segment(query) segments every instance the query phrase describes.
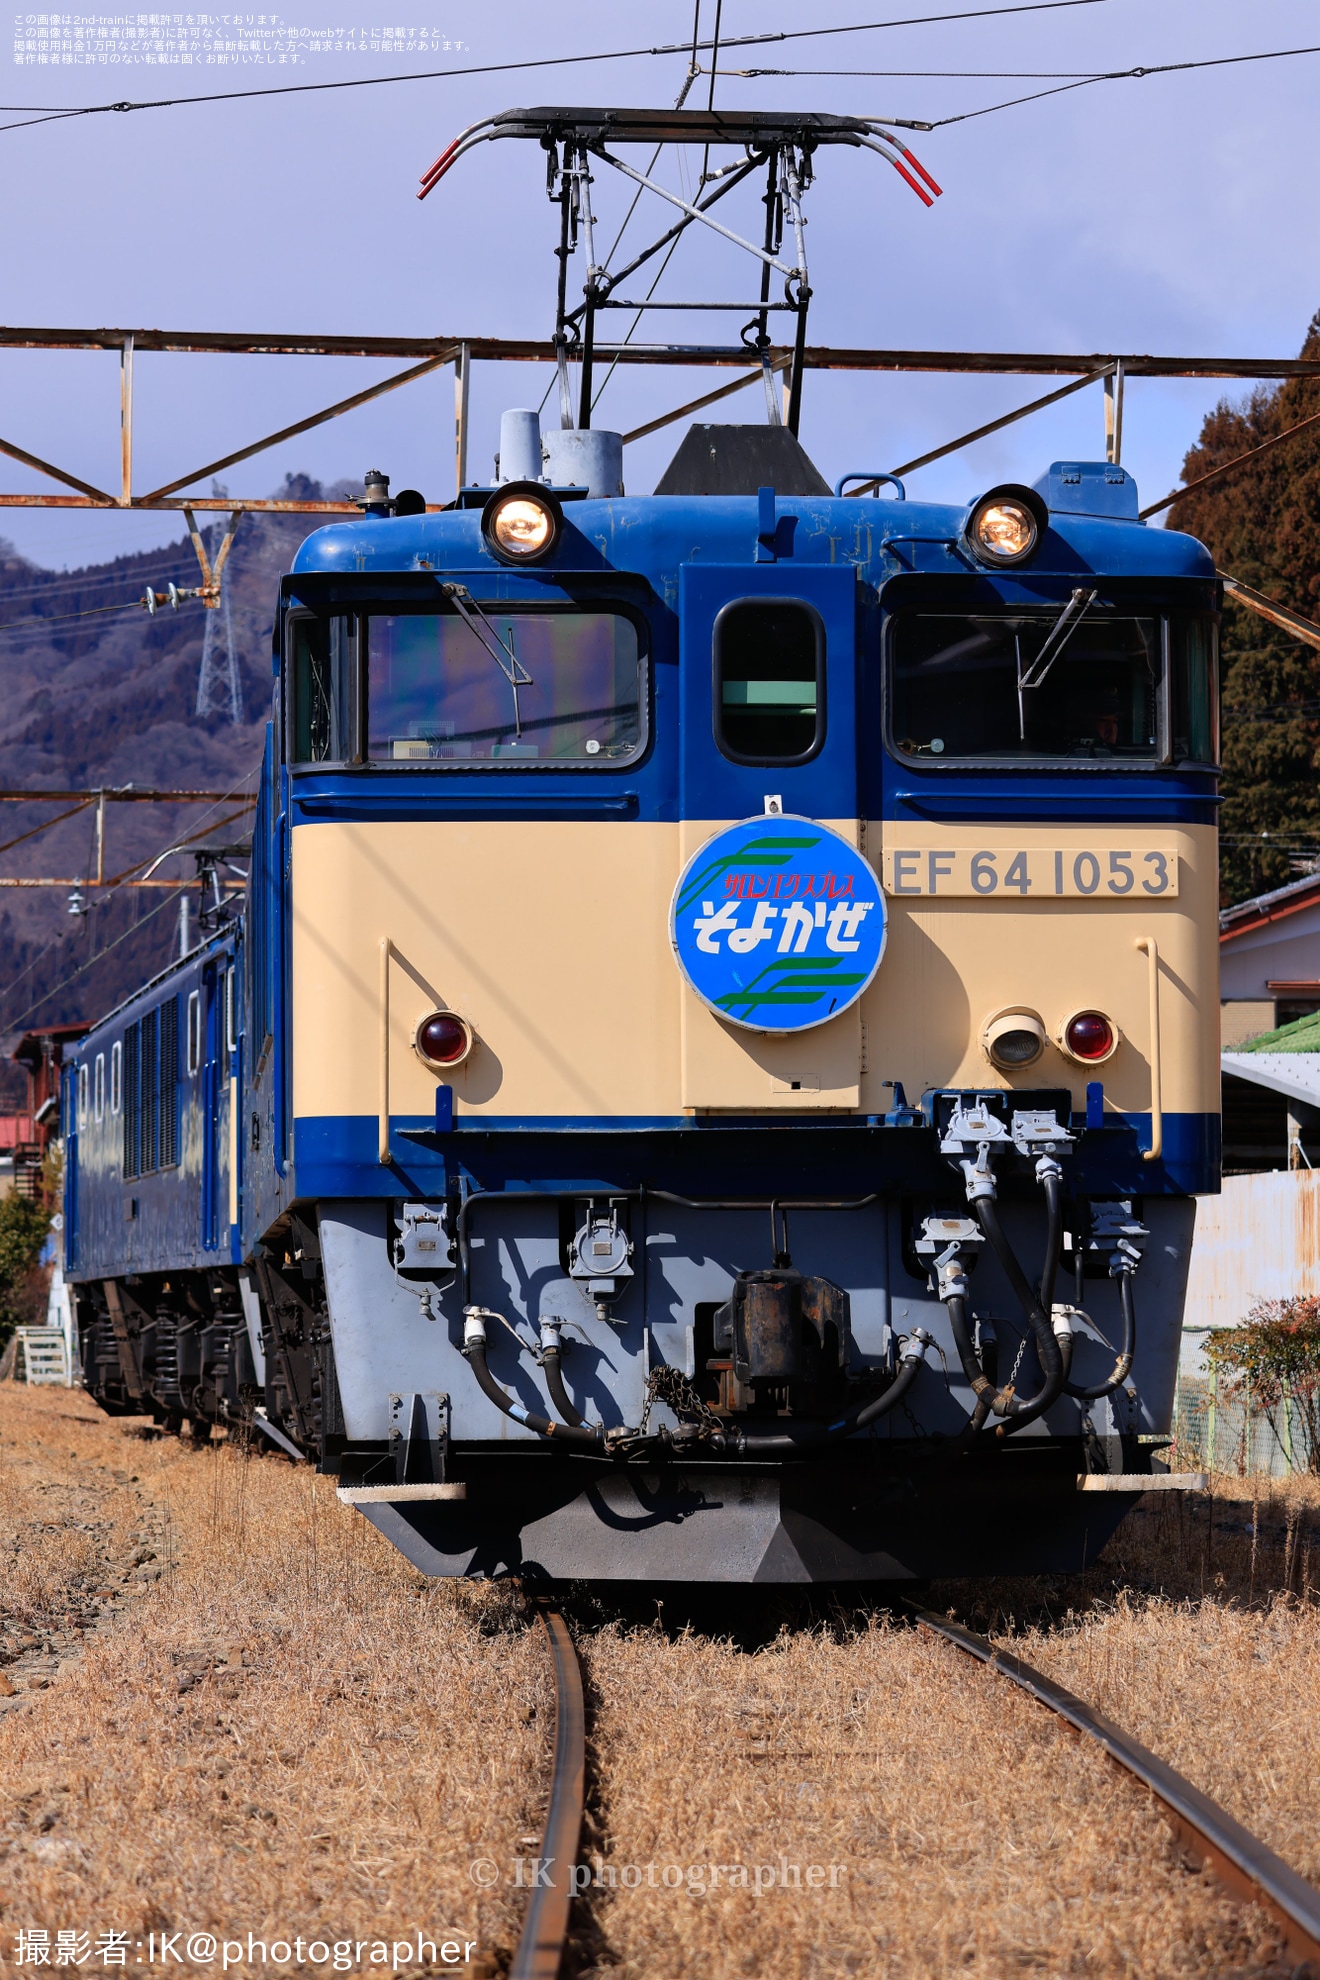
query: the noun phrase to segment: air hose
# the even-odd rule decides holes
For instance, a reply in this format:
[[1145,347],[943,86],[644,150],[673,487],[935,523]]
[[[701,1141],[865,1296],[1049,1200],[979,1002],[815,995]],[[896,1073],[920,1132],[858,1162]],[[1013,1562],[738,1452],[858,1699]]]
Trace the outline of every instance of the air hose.
[[[1010,1386],[997,1387],[985,1374],[975,1349],[968,1324],[966,1298],[960,1294],[946,1294],[944,1300],[961,1366],[976,1398],[973,1413],[963,1437],[967,1442],[980,1431],[992,1413],[1013,1420],[1000,1433],[1016,1428],[1050,1406],[1064,1387],[1071,1363],[1072,1336],[1062,1325],[1050,1326],[1050,1339],[1065,1382],[1058,1388],[1051,1388],[1047,1368],[1045,1384],[1037,1398],[1019,1398]],[[1039,1341],[1039,1334],[1033,1325],[1033,1332]]]
[[1045,1316],[1052,1315],[1055,1289],[1062,1250],[1063,1222],[1062,1179],[1056,1164],[1040,1164],[1040,1177],[1046,1198],[1047,1224],[1045,1253],[1039,1288],[1039,1304]]
[[[789,1432],[759,1434],[732,1424],[704,1439],[697,1426],[685,1426],[689,1435],[662,1434],[655,1442],[662,1447],[708,1440],[713,1448],[732,1455],[786,1454],[832,1442],[869,1426],[897,1406],[912,1387],[932,1337],[920,1327],[905,1339],[895,1379],[881,1396],[859,1403],[831,1424],[806,1420]],[[552,1401],[567,1421],[558,1423],[529,1410],[513,1400],[494,1378],[487,1365],[485,1319],[500,1317],[483,1308],[466,1307],[463,1351],[481,1390],[502,1412],[543,1437],[600,1450],[608,1443],[603,1426],[586,1424],[568,1396],[563,1384],[558,1327],[542,1324],[542,1361]],[[623,1447],[636,1442],[635,1433],[611,1433],[608,1442]]]
[[[1035,1396],[1024,1399],[1003,1390],[1008,1420],[998,1427],[997,1436],[1008,1436],[1043,1414],[1065,1390],[1071,1356],[1071,1332],[1057,1336],[1046,1308],[1031,1287],[1003,1231],[994,1200],[987,1195],[974,1200],[973,1210],[1032,1331],[1044,1381]],[[1061,1229],[1058,1207],[1059,1183],[1057,1176],[1046,1176],[1044,1182],[1051,1223],[1057,1238]],[[1057,1271],[1057,1250],[1047,1256],[1041,1290],[1051,1292]]]
[[963,1442],[976,1435],[992,1413],[1004,1419],[995,1434],[1006,1437],[1044,1413],[1063,1392],[1071,1364],[1071,1331],[1063,1315],[1057,1327],[1053,1320],[1053,1294],[1062,1240],[1062,1175],[1053,1156],[1041,1157],[1036,1172],[1047,1198],[1047,1240],[1039,1292],[1033,1290],[1006,1237],[997,1210],[997,1186],[984,1149],[976,1162],[963,1162],[969,1204],[1019,1304],[1034,1337],[1043,1378],[1041,1388],[1033,1397],[1018,1397],[1010,1383],[1000,1387],[989,1380],[977,1354],[968,1319],[966,1272],[955,1250],[938,1262],[939,1296],[945,1304],[961,1366],[977,1400]]
[[1106,1381],[1088,1386],[1065,1382],[1065,1392],[1071,1397],[1088,1402],[1107,1398],[1126,1382],[1134,1363],[1136,1343],[1136,1323],[1134,1294],[1131,1269],[1119,1269],[1112,1274],[1118,1279],[1123,1326],[1122,1344],[1114,1369]]
[[870,1425],[897,1407],[912,1388],[932,1338],[924,1329],[917,1328],[905,1339],[895,1379],[880,1397],[858,1404],[830,1424],[806,1419],[790,1431],[761,1433],[732,1424],[725,1430],[725,1448],[735,1454],[756,1456],[785,1454],[836,1441]]
[[486,1360],[485,1309],[467,1308],[465,1314],[463,1352],[483,1393],[506,1415],[544,1437],[598,1449],[603,1446],[604,1432],[602,1426],[557,1423],[526,1409],[511,1398],[490,1373]]
[[543,1317],[540,1324],[541,1347],[540,1359],[552,1404],[565,1424],[572,1427],[582,1427],[585,1420],[568,1395],[563,1379],[561,1332],[559,1322]]
[[1075,1384],[1070,1380],[1073,1349],[1072,1320],[1081,1307],[1055,1304],[1054,1298],[1062,1250],[1063,1228],[1062,1172],[1052,1152],[1041,1155],[1035,1172],[1045,1194],[1047,1214],[1045,1254],[1038,1288],[1033,1290],[999,1221],[991,1141],[983,1139],[974,1160],[961,1159],[968,1203],[1027,1321],[1035,1342],[1043,1378],[1038,1394],[1024,1399],[1014,1394],[1011,1383],[999,1388],[986,1374],[976,1350],[969,1323],[967,1275],[957,1242],[937,1260],[939,1296],[945,1305],[963,1372],[977,1398],[962,1438],[965,1446],[981,1429],[992,1412],[1006,1419],[996,1430],[999,1437],[1010,1435],[1041,1415],[1063,1394],[1088,1403],[1108,1397],[1128,1379],[1135,1358],[1136,1326],[1132,1278],[1141,1257],[1139,1242],[1147,1234],[1125,1203],[1117,1225],[1111,1218],[1103,1233],[1115,1240],[1109,1273],[1118,1280],[1124,1334],[1115,1367],[1106,1381],[1092,1385]]

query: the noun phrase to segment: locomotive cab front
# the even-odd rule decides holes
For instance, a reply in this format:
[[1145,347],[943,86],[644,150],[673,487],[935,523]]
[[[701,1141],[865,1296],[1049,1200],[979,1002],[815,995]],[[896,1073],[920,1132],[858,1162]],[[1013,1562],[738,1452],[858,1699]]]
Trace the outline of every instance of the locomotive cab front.
[[[285,581],[275,637],[276,685],[245,910],[242,1075],[232,1098],[235,1250],[266,1429],[338,1475],[340,1491],[428,1573],[612,1580],[873,1582],[1074,1566],[1095,1556],[1167,1440],[1196,1192],[1217,1188],[1215,733],[1217,582],[1201,545],[1142,525],[1123,469],[1075,463],[961,506],[831,493],[787,429],[695,429],[654,497],[623,496],[611,435],[577,436],[598,486],[554,485],[526,471],[429,514],[371,481],[360,520],[311,535]],[[700,478],[718,451],[722,493]]]

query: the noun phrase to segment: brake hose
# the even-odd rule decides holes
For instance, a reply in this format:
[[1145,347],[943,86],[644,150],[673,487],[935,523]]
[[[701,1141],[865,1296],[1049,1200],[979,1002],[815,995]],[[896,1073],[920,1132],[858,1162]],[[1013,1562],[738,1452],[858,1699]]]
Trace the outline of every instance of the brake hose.
[[[733,1424],[709,1440],[713,1447],[735,1455],[788,1453],[834,1441],[870,1426],[897,1406],[911,1389],[932,1337],[919,1327],[904,1342],[898,1371],[883,1395],[858,1404],[830,1424],[806,1419],[790,1433],[755,1434]],[[569,1421],[558,1423],[526,1409],[510,1397],[491,1374],[487,1364],[485,1318],[497,1317],[484,1308],[466,1308],[463,1352],[484,1394],[505,1414],[542,1436],[599,1450],[606,1444],[603,1426],[585,1424],[564,1390],[556,1329],[542,1329],[542,1362],[553,1402]],[[546,1341],[547,1331],[555,1337],[553,1349]],[[676,1440],[667,1436],[663,1440],[667,1445]]]
[[1115,1367],[1107,1381],[1088,1386],[1065,1382],[1065,1392],[1071,1397],[1088,1402],[1103,1399],[1114,1393],[1128,1378],[1135,1358],[1136,1336],[1135,1302],[1131,1270],[1124,1270],[1114,1274],[1118,1279],[1123,1325],[1122,1344]]
[[583,1427],[585,1420],[568,1395],[563,1379],[560,1325],[557,1320],[549,1320],[543,1316],[540,1325],[541,1347],[541,1362],[551,1401],[563,1422],[570,1427]]
[[1039,1288],[1039,1304],[1045,1316],[1052,1316],[1056,1283],[1062,1248],[1063,1224],[1063,1209],[1061,1177],[1056,1170],[1046,1167],[1041,1179],[1046,1198],[1047,1214],[1047,1229],[1045,1253]]
[[465,1323],[463,1352],[483,1393],[506,1415],[544,1437],[598,1449],[603,1446],[604,1436],[603,1426],[557,1423],[526,1409],[511,1398],[490,1373],[486,1359],[485,1309],[467,1308],[465,1314]]
[[[1033,1333],[1044,1380],[1036,1395],[1025,1400],[1002,1392],[1008,1404],[1006,1415],[1011,1419],[997,1426],[997,1436],[1009,1436],[1043,1414],[1063,1393],[1069,1370],[1071,1342],[1070,1333],[1065,1344],[1055,1333],[1050,1319],[1030,1285],[1004,1233],[994,1200],[987,1194],[975,1197],[972,1208]],[[1057,1227],[1059,1187],[1058,1177],[1046,1175],[1044,1182],[1051,1223]],[[1057,1266],[1057,1252],[1052,1265],[1048,1255],[1041,1283],[1052,1288]]]

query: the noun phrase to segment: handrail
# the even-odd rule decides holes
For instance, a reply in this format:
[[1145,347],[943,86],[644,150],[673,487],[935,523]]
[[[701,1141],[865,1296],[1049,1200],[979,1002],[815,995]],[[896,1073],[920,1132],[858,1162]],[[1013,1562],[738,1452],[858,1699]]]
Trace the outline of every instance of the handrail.
[[1161,1159],[1163,1144],[1162,1066],[1161,1051],[1159,991],[1159,957],[1157,941],[1152,935],[1137,938],[1136,947],[1147,954],[1148,962],[1151,1090],[1151,1145],[1143,1154],[1143,1160],[1151,1162]]
[[[833,491],[836,498],[842,497],[847,483],[851,481],[857,481],[869,484],[871,491],[878,495],[879,487],[883,484],[889,483],[897,490],[897,500],[906,501],[904,484],[896,474],[871,471],[857,471],[843,475],[836,483]],[[862,494],[864,490],[858,489],[857,494]]]
[[379,1000],[379,1099],[378,1122],[378,1159],[381,1165],[390,1165],[390,1048],[389,1044],[390,1022],[390,959],[396,952],[391,938],[385,935],[380,943]]

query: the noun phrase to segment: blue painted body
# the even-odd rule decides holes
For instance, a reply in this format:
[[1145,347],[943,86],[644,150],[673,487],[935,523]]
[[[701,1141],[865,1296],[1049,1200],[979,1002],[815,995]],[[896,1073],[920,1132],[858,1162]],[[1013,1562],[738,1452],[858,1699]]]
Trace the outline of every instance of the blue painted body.
[[[439,1143],[427,1118],[399,1123],[415,1152],[381,1172],[371,1118],[302,1121],[291,1137],[286,1016],[289,992],[288,877],[291,835],[302,824],[334,819],[722,819],[759,810],[768,772],[728,762],[715,747],[710,720],[709,625],[730,596],[790,596],[810,601],[825,620],[830,717],[825,746],[812,762],[772,773],[786,810],[804,816],[1006,821],[1213,822],[1218,800],[1211,770],[932,768],[899,762],[881,746],[880,634],[884,614],[939,578],[979,602],[1059,603],[1079,578],[1123,579],[1152,601],[1210,602],[1216,574],[1207,550],[1192,538],[1117,517],[1056,513],[1029,571],[984,571],[959,547],[966,509],[886,499],[777,498],[771,533],[755,498],[627,498],[572,503],[554,557],[531,570],[509,570],[486,551],[476,510],[335,524],[307,537],[285,582],[285,603],[376,595],[391,578],[416,597],[440,577],[479,580],[482,598],[543,600],[606,595],[633,603],[648,623],[652,707],[649,744],[642,760],[623,766],[344,769],[279,764],[268,733],[244,921],[248,954],[240,1228],[231,1234],[221,1205],[228,1192],[228,1085],[210,1048],[203,1077],[181,1083],[181,1159],[176,1169],[124,1183],[105,1129],[78,1132],[69,1238],[73,1276],[93,1278],[130,1262],[164,1270],[216,1254],[243,1256],[298,1198],[444,1193],[449,1175],[469,1171],[468,1146],[481,1144],[480,1169],[533,1189],[659,1167],[682,1188],[718,1137],[720,1174],[733,1162],[746,1189],[760,1171],[765,1124],[487,1119]],[[1218,1117],[1166,1117],[1164,1160],[1141,1165],[1150,1119],[1138,1115],[1082,1144],[1089,1188],[1183,1194],[1218,1187]],[[795,1124],[785,1131],[814,1149],[827,1136],[840,1188],[901,1178],[913,1159],[910,1131],[872,1123],[837,1130]],[[79,1057],[89,1064],[158,993],[183,997],[236,941],[229,936],[182,965],[91,1033]],[[217,1156],[203,1175],[203,1114],[210,1113]],[[636,1157],[625,1157],[630,1135],[644,1136]],[[282,615],[276,627],[275,670],[279,675]]]
[[[790,594],[813,602],[826,620],[831,693],[837,713],[819,758],[783,773],[785,808],[805,815],[1214,823],[1217,780],[1211,771],[1101,770],[1089,764],[1025,773],[1011,769],[943,770],[900,763],[878,746],[882,731],[879,651],[882,615],[910,597],[916,579],[955,578],[976,602],[1058,604],[1086,577],[1131,580],[1146,598],[1213,605],[1216,573],[1207,550],[1193,538],[1133,522],[1067,515],[1055,518],[1028,570],[987,572],[959,546],[967,510],[941,504],[803,497],[777,499],[776,563],[756,563],[760,510],[752,497],[652,498],[573,503],[554,556],[531,571],[511,571],[487,553],[474,510],[337,525],[313,533],[301,546],[285,590],[289,598],[376,595],[386,573],[407,579],[411,596],[424,595],[430,574],[479,581],[483,599],[561,600],[601,593],[642,603],[650,629],[653,684],[652,742],[644,761],[619,768],[444,771],[392,767],[385,776],[306,769],[297,774],[291,822],[329,816],[730,818],[760,810],[766,774],[726,761],[710,736],[709,640],[698,638],[730,596]],[[678,683],[680,631],[705,660]]]
[[[1214,769],[1071,763],[1043,769],[903,762],[886,744],[881,652],[889,613],[937,598],[945,609],[1062,604],[1084,579],[1149,610],[1217,611],[1215,571],[1205,548],[1188,537],[1140,525],[1130,482],[1092,464],[1057,464],[1043,484],[1052,522],[1029,569],[985,570],[962,547],[966,508],[883,499],[657,497],[569,503],[559,544],[545,564],[513,570],[490,557],[475,509],[335,524],[309,536],[285,581],[273,639],[277,683],[291,608],[427,600],[443,580],[464,583],[483,603],[618,601],[645,627],[646,744],[634,762],[394,762],[385,768],[286,763],[277,721],[267,733],[246,898],[238,921],[106,1019],[84,1042],[72,1072],[123,1045],[128,1027],[170,999],[179,1013],[177,1161],[137,1178],[123,1174],[123,1132],[66,1104],[68,1276],[82,1286],[239,1268],[254,1363],[270,1383],[274,1334],[252,1317],[266,1258],[314,1277],[322,1259],[288,1234],[318,1220],[347,1428],[339,1442],[381,1451],[393,1391],[443,1392],[459,1445],[537,1451],[536,1436],[498,1415],[462,1357],[461,1294],[443,1286],[431,1311],[390,1260],[392,1206],[490,1195],[472,1263],[473,1292],[536,1325],[536,1299],[509,1288],[494,1230],[531,1288],[562,1278],[555,1206],[518,1204],[528,1193],[663,1192],[685,1199],[866,1198],[865,1220],[849,1224],[847,1208],[802,1213],[797,1238],[821,1275],[837,1260],[856,1313],[853,1341],[863,1373],[887,1367],[903,1326],[942,1324],[945,1312],[906,1261],[902,1203],[957,1194],[927,1106],[856,1118],[456,1116],[443,1086],[433,1114],[390,1117],[389,1163],[380,1161],[376,1115],[291,1118],[291,858],[295,832],[328,821],[492,820],[721,823],[761,815],[768,791],[800,819],[1214,824],[1218,801]],[[1150,1162],[1151,1117],[1114,1114],[1090,1097],[1070,1123],[1069,1187],[1081,1197],[1140,1197],[1154,1235],[1145,1274],[1163,1306],[1140,1416],[1106,1403],[1114,1438],[1167,1422],[1193,1195],[1219,1187],[1219,1115],[1165,1114],[1162,1159]],[[676,1369],[692,1351],[694,1302],[718,1303],[749,1255],[747,1211],[716,1231],[701,1200],[662,1217],[649,1200],[637,1210],[639,1280],[621,1294],[617,1323],[584,1307],[577,1367],[592,1370],[589,1403],[604,1423],[636,1423],[651,1350]],[[806,600],[823,623],[827,732],[816,756],[768,770],[722,756],[712,727],[712,626],[723,605],[748,597]],[[491,1366],[526,1409],[542,1406],[536,1363],[496,1336]],[[923,1390],[922,1423],[951,1437],[967,1419],[956,1377]],[[478,1572],[451,1528],[412,1555],[432,1572]],[[235,1050],[228,1051],[218,984],[231,967],[241,985]],[[1075,1438],[1077,1410],[1068,1402],[1032,1430]],[[1107,1283],[1092,1292],[1105,1325],[1115,1325],[1117,1293]],[[198,1064],[187,1064],[187,1009],[198,998]],[[1060,1562],[1082,1530],[1060,1510]],[[1060,1463],[1061,1492],[1075,1487],[1075,1454]],[[1022,1194],[1009,1209],[1028,1228]]]

